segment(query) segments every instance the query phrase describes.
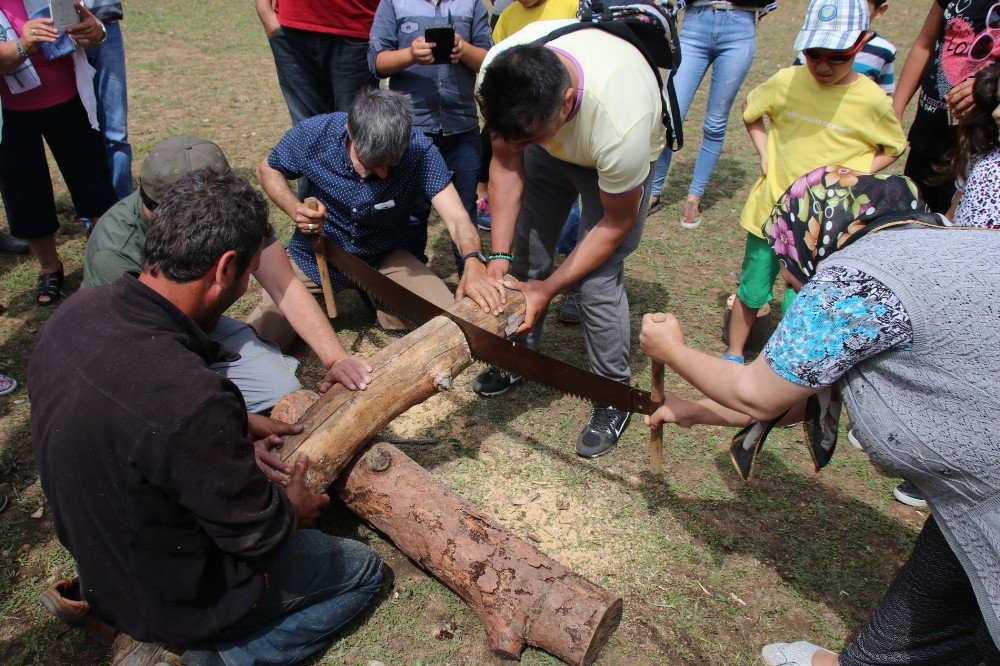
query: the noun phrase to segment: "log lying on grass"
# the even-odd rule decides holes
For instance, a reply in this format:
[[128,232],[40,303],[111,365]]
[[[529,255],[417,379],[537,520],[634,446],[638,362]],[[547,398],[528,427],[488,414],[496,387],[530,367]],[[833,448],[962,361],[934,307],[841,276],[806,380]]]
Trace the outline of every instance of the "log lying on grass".
[[[622,620],[622,599],[563,566],[518,537],[445,486],[397,448],[381,441],[367,448],[345,468],[344,472],[331,488],[351,510],[390,539],[396,547],[464,599],[479,617],[486,628],[489,647],[503,656],[517,658],[527,644],[537,647],[570,664],[591,664]],[[317,394],[301,391],[287,395],[271,413],[274,418],[293,423]]]
[[535,646],[570,664],[591,664],[620,623],[622,614],[622,599],[554,561],[435,480],[429,473],[395,447],[378,442],[356,459],[333,486],[338,495],[350,509],[392,540],[401,551],[463,598],[480,618],[486,629],[489,647],[505,657],[518,658],[526,644]]
[[[371,385],[364,391],[353,392],[337,385],[320,398],[302,417],[303,433],[286,439],[280,453],[285,460],[293,460],[304,451],[311,461],[306,480],[307,487],[316,493],[325,490],[360,449],[397,416],[439,392],[450,388],[454,378],[473,362],[461,328],[445,316],[435,318],[372,355],[369,360],[373,367]],[[450,311],[492,333],[509,334],[524,320],[525,302],[521,292],[508,290],[506,311],[499,317],[484,313],[470,298],[463,298]]]

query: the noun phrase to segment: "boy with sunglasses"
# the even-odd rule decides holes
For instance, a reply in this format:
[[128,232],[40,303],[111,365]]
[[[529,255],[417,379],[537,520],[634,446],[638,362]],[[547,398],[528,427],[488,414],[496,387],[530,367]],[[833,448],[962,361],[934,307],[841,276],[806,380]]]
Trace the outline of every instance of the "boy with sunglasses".
[[[762,174],[753,187],[741,215],[741,225],[748,233],[740,280],[729,325],[729,346],[723,358],[743,364],[744,348],[758,309],[771,300],[774,281],[779,271],[779,262],[759,231],[780,196],[799,179],[804,187],[849,185],[850,175],[826,174],[812,182],[816,168],[829,164],[840,164],[858,171],[877,172],[892,164],[907,146],[903,131],[891,108],[891,100],[879,86],[853,69],[853,60],[870,36],[867,0],[813,0],[808,8],[805,22],[796,40],[795,49],[806,54],[806,66],[784,68],[749,93],[742,106],[747,130],[760,156]],[[794,294],[788,289],[783,309],[789,306]],[[764,117],[770,121],[766,129]]]
[[[871,30],[871,37],[866,41],[854,59],[853,68],[859,73],[871,79],[883,89],[888,95],[893,95],[895,88],[895,65],[896,47],[875,30]],[[869,12],[871,25],[885,14],[888,9],[887,0],[867,0],[867,5]],[[793,64],[798,65],[805,65],[805,55],[800,52]]]

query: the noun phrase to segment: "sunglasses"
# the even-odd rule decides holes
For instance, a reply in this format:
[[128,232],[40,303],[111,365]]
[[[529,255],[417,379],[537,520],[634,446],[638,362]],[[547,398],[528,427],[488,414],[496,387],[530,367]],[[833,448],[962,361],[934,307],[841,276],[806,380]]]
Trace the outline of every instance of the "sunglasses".
[[807,49],[802,52],[805,58],[814,62],[825,62],[834,65],[838,65],[846,63],[852,59],[863,47],[867,40],[867,35],[863,34],[854,47],[846,51],[832,51],[825,49]]
[[992,55],[996,44],[994,33],[1000,30],[1000,2],[991,6],[986,18],[984,31],[973,41],[967,53],[968,60],[979,61],[984,60]]

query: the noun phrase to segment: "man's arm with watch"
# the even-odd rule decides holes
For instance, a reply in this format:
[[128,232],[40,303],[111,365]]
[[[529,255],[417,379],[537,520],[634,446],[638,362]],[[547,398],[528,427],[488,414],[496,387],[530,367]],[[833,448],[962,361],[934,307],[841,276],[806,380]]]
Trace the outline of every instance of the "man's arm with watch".
[[637,212],[643,193],[642,185],[628,192],[618,195],[610,195],[602,191],[600,195],[605,215],[584,237],[553,274],[544,280],[531,280],[523,282],[508,277],[504,282],[505,286],[523,292],[526,302],[526,312],[524,321],[516,332],[520,334],[529,331],[550,301],[558,294],[567,291],[583,278],[608,261],[635,225]]
[[489,191],[491,222],[491,251],[488,264],[488,272],[491,277],[501,280],[510,272],[514,238],[524,185],[524,151],[512,149],[508,143],[495,138],[492,142],[493,156],[489,171]]
[[457,299],[467,296],[471,298],[487,313],[500,314],[506,301],[506,292],[501,281],[489,276],[486,270],[486,261],[481,252],[481,245],[478,233],[462,203],[453,184],[450,183],[431,199],[432,206],[438,212],[464,260],[464,271],[456,292]]

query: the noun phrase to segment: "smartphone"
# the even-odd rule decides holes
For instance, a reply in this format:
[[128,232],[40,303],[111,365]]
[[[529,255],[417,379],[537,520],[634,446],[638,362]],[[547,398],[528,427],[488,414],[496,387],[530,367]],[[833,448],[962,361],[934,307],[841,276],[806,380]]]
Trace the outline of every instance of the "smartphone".
[[434,27],[429,27],[425,29],[425,40],[435,44],[432,50],[434,64],[443,64],[450,63],[451,53],[454,47],[455,31],[453,26],[436,26]]
[[54,23],[54,27],[62,34],[70,26],[79,23],[81,18],[74,4],[74,0],[48,0],[50,15]]

